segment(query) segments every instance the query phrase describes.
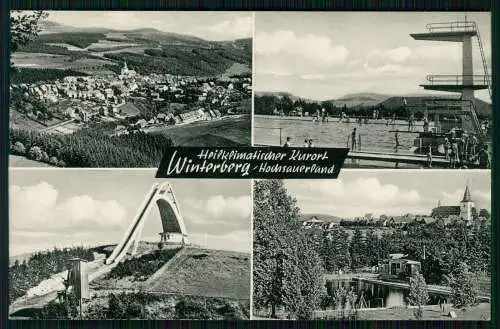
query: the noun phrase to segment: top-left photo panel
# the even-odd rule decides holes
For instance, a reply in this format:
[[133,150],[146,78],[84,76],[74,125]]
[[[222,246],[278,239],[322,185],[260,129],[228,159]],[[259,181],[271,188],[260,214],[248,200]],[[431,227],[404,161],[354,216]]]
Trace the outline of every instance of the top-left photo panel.
[[12,11],[10,21],[11,30],[10,113],[10,167],[158,167],[164,152],[168,147],[187,146],[210,147],[227,146],[251,146],[252,77],[252,51],[253,17],[252,12],[180,12],[110,11]]

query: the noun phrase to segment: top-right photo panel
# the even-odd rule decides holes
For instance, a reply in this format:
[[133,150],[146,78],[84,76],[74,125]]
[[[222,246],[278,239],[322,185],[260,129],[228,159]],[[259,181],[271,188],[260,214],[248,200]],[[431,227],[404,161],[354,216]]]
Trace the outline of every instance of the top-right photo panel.
[[256,12],[254,26],[254,102],[253,145],[258,146],[308,147],[325,147],[350,148],[343,168],[422,168],[445,169],[489,169],[491,165],[492,139],[491,70],[491,26],[489,13],[463,12]]

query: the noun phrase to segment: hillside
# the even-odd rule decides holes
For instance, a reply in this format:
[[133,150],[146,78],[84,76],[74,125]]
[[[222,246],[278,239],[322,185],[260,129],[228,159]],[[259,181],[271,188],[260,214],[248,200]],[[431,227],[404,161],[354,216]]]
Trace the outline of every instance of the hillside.
[[296,101],[301,100],[307,103],[312,103],[317,102],[317,101],[310,99],[304,98],[297,96],[294,95],[288,92],[269,92],[259,91],[255,91],[254,95],[257,97],[270,96],[274,96],[278,98],[281,98],[286,96],[290,98],[291,100],[295,102]]
[[386,100],[391,96],[372,93],[355,93],[351,94],[345,95],[337,99],[329,100],[333,105],[338,107],[343,106],[349,107],[364,106],[374,106]]
[[[12,57],[13,65],[18,67],[68,69],[88,71],[90,66],[94,71],[98,67],[108,70],[116,71],[116,66],[121,65],[125,61],[134,69],[142,74],[157,73],[166,73],[178,75],[205,76],[221,75],[238,64],[239,69],[246,66],[246,72],[251,72],[252,50],[252,39],[240,39],[228,41],[209,41],[190,35],[185,35],[165,32],[150,28],[122,31],[99,28],[77,28],[64,26],[47,20],[42,26],[42,32],[29,43],[21,47]],[[33,54],[27,58],[22,54]]]
[[[492,117],[492,108],[491,104],[484,101],[480,99],[476,98],[476,109],[479,116],[483,116]],[[397,97],[393,96],[388,98],[380,103],[379,105],[389,109],[395,109],[402,106],[402,97]],[[437,99],[449,98],[450,97],[436,96],[432,97],[426,96],[407,96],[406,99],[409,106],[415,106],[422,103],[424,100],[432,98]]]
[[[395,96],[373,93],[356,93],[345,95],[336,99],[332,99],[324,101],[306,99],[298,97],[287,92],[255,92],[256,98],[270,98],[275,97],[276,101],[272,102],[256,102],[255,114],[263,114],[273,110],[268,108],[264,109],[257,108],[260,105],[275,107],[279,104],[279,100],[286,96],[295,102],[300,100],[310,104],[313,103],[324,105],[325,102],[330,103],[335,107],[339,108],[345,106],[352,109],[358,110],[363,107],[374,107],[381,106],[388,110],[399,110],[403,105],[402,97],[406,98],[408,105],[413,106],[421,104],[424,100],[433,99],[451,98],[450,96],[414,95],[407,95]],[[476,98],[476,107],[479,117],[487,117],[491,118],[492,114],[492,105],[480,99]],[[312,109],[308,109],[310,113]]]

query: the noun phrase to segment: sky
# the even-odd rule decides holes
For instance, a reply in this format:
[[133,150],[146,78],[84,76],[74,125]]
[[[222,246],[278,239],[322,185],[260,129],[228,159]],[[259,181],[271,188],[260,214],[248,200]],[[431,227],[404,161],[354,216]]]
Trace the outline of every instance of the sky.
[[49,11],[49,16],[46,20],[75,27],[86,28],[106,28],[120,30],[128,30],[144,28],[154,28],[166,32],[192,35],[203,39],[215,41],[238,39],[239,38],[252,38],[253,29],[253,21],[251,12],[193,12],[141,11]]
[[[14,255],[50,249],[54,247],[85,246],[119,242],[154,182],[165,182],[165,179],[155,179],[155,170],[75,170],[11,169],[10,174],[10,220],[10,254]],[[172,186],[183,217],[190,240],[193,244],[208,248],[249,252],[251,247],[250,219],[252,209],[250,180],[202,180],[174,179],[168,181]],[[162,230],[158,209],[154,207],[146,221],[142,234],[142,240],[159,241],[159,234]]]
[[[429,93],[418,84],[425,82],[426,74],[461,74],[461,44],[450,42],[416,41],[408,34],[426,32],[426,23],[460,21],[464,21],[464,13],[447,12],[353,12],[260,12],[255,14],[255,91],[280,91],[289,92],[297,96],[318,100],[335,99],[347,94],[362,92],[371,92],[392,95]],[[491,71],[491,36],[490,13],[467,13],[467,21],[475,21],[478,25],[489,68]],[[478,43],[473,40],[473,54],[475,74],[484,74]],[[476,97],[491,102],[487,91],[476,92]]]
[[427,170],[423,171],[415,170],[411,171],[401,170],[396,171],[390,170],[367,171],[343,169],[337,180],[285,180],[285,185],[290,195],[296,198],[302,214],[323,214],[347,218],[361,217],[368,213],[378,216],[382,214],[397,216],[407,213],[429,215],[440,200],[442,206],[458,206],[464,194],[465,188],[468,182],[472,198],[477,209],[491,210],[491,171],[466,171]]

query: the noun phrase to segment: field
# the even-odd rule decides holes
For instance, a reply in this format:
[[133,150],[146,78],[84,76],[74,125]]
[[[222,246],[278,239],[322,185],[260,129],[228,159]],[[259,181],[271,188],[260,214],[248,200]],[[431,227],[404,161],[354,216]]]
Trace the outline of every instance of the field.
[[13,155],[9,155],[9,166],[12,167],[52,167],[52,166],[46,163],[41,162],[28,159],[28,158],[21,156]]
[[29,118],[25,115],[15,110],[11,110],[9,111],[10,115],[9,122],[11,128],[20,129],[31,129],[38,130],[46,128],[46,126]]
[[251,120],[250,116],[244,116],[240,117],[231,117],[215,121],[210,121],[196,122],[188,125],[170,126],[155,131],[160,132],[170,137],[176,146],[197,146],[201,147],[208,146],[250,146],[251,142]]
[[11,59],[15,67],[22,68],[33,68],[56,69],[70,69],[77,70],[79,69],[84,70],[90,67],[94,67],[96,66],[101,67],[106,64],[113,64],[113,62],[104,59],[90,58],[82,58],[74,59],[69,56],[60,55],[44,53],[34,53],[16,52],[11,55]]

